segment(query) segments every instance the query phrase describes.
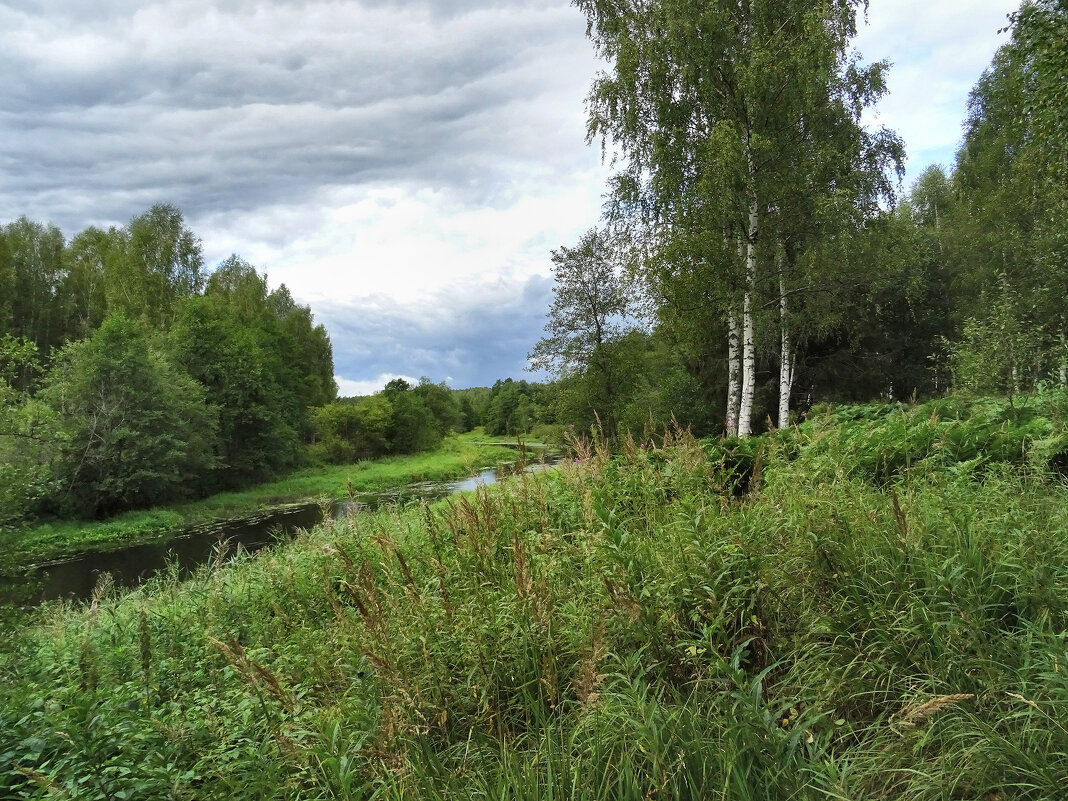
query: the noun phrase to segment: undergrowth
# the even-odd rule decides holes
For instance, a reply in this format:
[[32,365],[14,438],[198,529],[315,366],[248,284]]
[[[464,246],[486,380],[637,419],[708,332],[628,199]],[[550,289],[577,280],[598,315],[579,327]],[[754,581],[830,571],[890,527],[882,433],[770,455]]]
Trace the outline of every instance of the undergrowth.
[[334,520],[254,559],[216,559],[189,582],[167,574],[123,596],[103,583],[88,606],[51,605],[11,631],[0,659],[0,796],[17,798],[568,799],[1058,799],[1068,786],[1068,491],[1058,469],[1065,445],[1065,396],[1049,394],[1023,411],[990,402],[943,401],[917,406],[820,410],[803,426],[742,443],[698,443],[682,433],[608,448],[578,442],[577,462],[443,502]]

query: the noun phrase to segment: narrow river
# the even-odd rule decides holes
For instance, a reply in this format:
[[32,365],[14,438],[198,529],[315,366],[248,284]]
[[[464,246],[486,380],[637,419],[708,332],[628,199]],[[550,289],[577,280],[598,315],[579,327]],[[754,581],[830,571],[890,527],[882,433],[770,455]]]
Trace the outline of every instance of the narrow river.
[[[196,567],[209,561],[224,542],[231,553],[237,549],[255,552],[268,545],[289,538],[295,531],[312,527],[323,520],[324,509],[316,502],[303,502],[267,509],[248,516],[213,521],[177,530],[165,540],[106,551],[92,551],[36,565],[24,574],[16,576],[0,576],[0,602],[6,600],[25,607],[60,598],[79,600],[89,598],[101,575],[109,573],[117,586],[134,587],[173,564],[182,575],[189,575]],[[358,494],[354,500],[337,501],[326,511],[335,514],[422,499],[432,500],[495,483],[513,472],[515,467],[485,468],[477,474],[459,481],[417,483],[381,492]],[[530,473],[546,469],[552,464],[540,463],[526,467]]]

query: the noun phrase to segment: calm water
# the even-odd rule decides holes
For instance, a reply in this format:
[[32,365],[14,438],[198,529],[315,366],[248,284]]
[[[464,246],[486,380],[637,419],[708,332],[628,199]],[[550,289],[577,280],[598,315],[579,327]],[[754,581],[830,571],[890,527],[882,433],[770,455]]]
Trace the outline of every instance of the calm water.
[[[178,530],[166,541],[132,546],[105,552],[91,552],[37,565],[23,576],[0,576],[0,596],[26,606],[57,598],[84,599],[89,598],[102,573],[110,573],[117,586],[134,587],[173,564],[184,576],[209,560],[225,541],[230,554],[237,549],[253,552],[321,522],[324,510],[316,503],[298,503],[266,510],[253,515],[216,521]],[[449,482],[424,482],[381,492],[359,494],[355,500],[336,502],[330,510],[334,513],[375,508],[384,504],[438,498],[492,484],[514,472],[514,468],[486,468],[468,479]],[[536,464],[526,468],[532,472],[545,469],[552,465]]]

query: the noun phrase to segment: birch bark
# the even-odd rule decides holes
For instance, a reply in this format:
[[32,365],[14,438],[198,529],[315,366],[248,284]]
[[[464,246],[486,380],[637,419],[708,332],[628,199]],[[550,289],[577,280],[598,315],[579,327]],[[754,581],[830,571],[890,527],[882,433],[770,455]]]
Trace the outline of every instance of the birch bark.
[[790,400],[794,378],[794,370],[796,362],[796,347],[792,340],[788,319],[789,307],[783,259],[780,255],[779,268],[779,303],[781,338],[780,349],[780,375],[779,384],[778,427],[782,428],[789,423]]
[[754,324],[752,312],[753,294],[756,281],[756,245],[759,232],[759,211],[756,196],[752,195],[750,199],[746,243],[746,258],[743,301],[742,340],[742,385],[739,415],[738,436],[744,438],[752,433],[751,423],[752,409],[755,392],[755,347]]
[[726,434],[730,437],[737,436],[739,427],[739,415],[741,396],[741,329],[736,310],[733,303],[728,313],[728,380],[726,410]]

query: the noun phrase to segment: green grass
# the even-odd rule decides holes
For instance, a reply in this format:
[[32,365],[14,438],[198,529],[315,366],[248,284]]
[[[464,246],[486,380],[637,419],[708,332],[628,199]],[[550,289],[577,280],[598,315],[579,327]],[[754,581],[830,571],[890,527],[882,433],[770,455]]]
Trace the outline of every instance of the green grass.
[[[955,421],[941,406],[825,410],[805,425],[748,443],[624,442],[616,455],[592,447],[552,474],[523,477],[458,499],[332,521],[254,559],[208,565],[187,583],[167,574],[124,596],[102,585],[90,606],[53,605],[16,620],[0,653],[0,796],[16,798],[333,799],[931,799],[1061,799],[1068,780],[1068,490],[1047,441],[1064,435],[1063,396],[1049,395],[1035,414],[1047,422],[1032,431],[1021,416],[990,424],[991,403],[960,403]],[[974,436],[1014,446],[993,451],[944,445]]]
[[439,449],[433,452],[371,460],[349,465],[332,465],[302,469],[282,479],[240,491],[219,493],[201,500],[162,508],[128,512],[105,521],[62,520],[45,523],[8,534],[2,544],[4,565],[13,566],[32,561],[40,561],[86,550],[114,548],[167,536],[176,529],[208,520],[232,517],[283,504],[326,497],[333,499],[346,497],[350,492],[369,492],[397,487],[416,482],[446,480],[463,477],[483,466],[514,460],[517,456],[513,449],[480,445],[469,435],[447,437]]

